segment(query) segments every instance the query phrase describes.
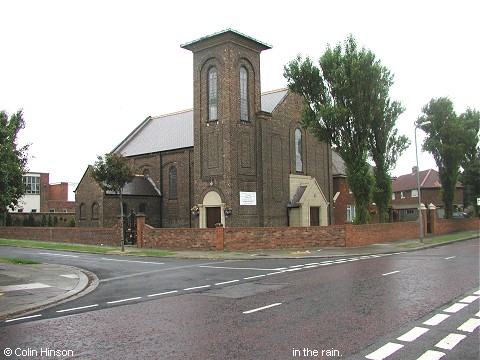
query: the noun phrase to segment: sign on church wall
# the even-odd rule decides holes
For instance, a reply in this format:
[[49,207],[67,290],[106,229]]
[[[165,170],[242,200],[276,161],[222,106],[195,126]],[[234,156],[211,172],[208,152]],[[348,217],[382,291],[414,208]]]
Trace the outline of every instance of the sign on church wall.
[[240,192],[240,205],[254,206],[257,205],[256,200],[256,192]]

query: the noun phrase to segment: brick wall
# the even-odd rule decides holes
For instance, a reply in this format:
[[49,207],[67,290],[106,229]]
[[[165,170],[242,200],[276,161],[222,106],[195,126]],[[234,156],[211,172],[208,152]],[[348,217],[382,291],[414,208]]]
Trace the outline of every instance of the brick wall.
[[[216,230],[211,228],[210,229],[190,228],[154,228],[146,224],[142,233],[143,244],[137,242],[138,246],[150,248],[157,248],[175,250],[191,249],[202,250],[215,250],[216,234]],[[138,236],[137,240],[141,238]]]
[[346,246],[351,247],[367,245],[376,243],[389,242],[406,239],[411,239],[419,237],[419,225],[417,221],[413,221],[411,222],[403,222],[379,224],[353,225],[346,225]]
[[120,246],[120,232],[118,227],[110,228],[79,228],[57,227],[0,227],[0,238],[9,239],[15,239],[57,242],[94,245],[102,245]]
[[477,230],[480,234],[480,218],[461,218],[459,219],[435,219],[433,232],[437,235],[452,233],[468,230]]

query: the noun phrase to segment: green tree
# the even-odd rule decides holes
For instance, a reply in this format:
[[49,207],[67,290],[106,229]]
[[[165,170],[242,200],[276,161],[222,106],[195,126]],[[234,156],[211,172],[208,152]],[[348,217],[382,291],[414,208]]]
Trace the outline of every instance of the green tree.
[[422,130],[426,132],[427,136],[423,144],[423,150],[432,154],[436,162],[439,172],[442,189],[442,200],[445,206],[445,214],[446,218],[451,218],[453,211],[453,202],[461,164],[464,163],[468,152],[472,145],[472,141],[477,141],[475,129],[470,126],[474,122],[478,122],[480,118],[478,111],[468,109],[466,113],[457,116],[452,102],[449,98],[441,97],[443,98],[433,99],[422,108],[423,115],[418,118],[417,124]]
[[2,110],[0,113],[0,202],[0,225],[4,225],[6,212],[8,207],[13,208],[17,205],[20,197],[25,194],[26,187],[23,181],[23,176],[27,171],[28,153],[27,155],[29,145],[18,148],[17,141],[18,132],[25,127],[25,123],[22,110],[20,110],[9,118],[8,113]]
[[123,216],[124,218],[123,207],[122,190],[125,185],[133,180],[134,174],[128,164],[128,160],[124,156],[113,153],[109,153],[104,156],[97,156],[97,160],[93,166],[92,175],[95,180],[104,191],[111,191],[118,195],[120,203],[120,215],[122,219],[121,224],[121,248],[124,252],[124,241]]
[[319,67],[315,66],[308,56],[304,61],[300,55],[284,67],[284,75],[287,79],[290,90],[302,95],[308,104],[302,113],[303,125],[321,141],[325,141],[332,145],[345,163],[347,181],[355,199],[356,211],[355,223],[367,223],[370,218],[367,208],[371,197],[374,182],[367,159],[370,154],[376,165],[375,176],[377,180],[375,190],[376,201],[381,209],[381,213],[385,214],[391,194],[391,180],[388,172],[395,164],[398,157],[408,145],[407,137],[398,137],[395,122],[403,110],[400,103],[391,101],[388,95],[389,89],[393,82],[393,77],[386,67],[382,66],[373,53],[365,48],[358,49],[356,41],[351,34],[344,42],[344,48],[340,43],[332,49],[329,45],[319,61]]

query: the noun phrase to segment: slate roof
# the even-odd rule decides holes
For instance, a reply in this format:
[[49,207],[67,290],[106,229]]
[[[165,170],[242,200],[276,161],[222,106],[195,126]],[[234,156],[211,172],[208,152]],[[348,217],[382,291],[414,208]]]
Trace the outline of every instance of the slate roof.
[[[417,176],[415,171],[410,174],[402,175],[397,178],[392,184],[392,192],[405,191],[415,189],[417,189]],[[420,188],[441,188],[441,183],[439,177],[439,173],[433,169],[425,170],[419,172],[420,184]],[[458,188],[464,186],[459,182],[457,182],[456,187]]]
[[[193,135],[194,131],[193,120],[193,110],[191,109],[169,114],[147,118],[128,135],[113,151],[113,152],[122,154],[127,157],[137,155],[153,153],[170,150],[185,148],[194,146],[194,140]],[[288,94],[288,89],[281,89],[262,94],[261,99],[261,110],[270,113],[272,113]]]
[[345,177],[346,175],[346,171],[345,164],[343,160],[337,152],[333,150],[332,153],[332,175],[334,176],[341,177]]
[[[122,190],[122,194],[126,196],[144,196],[148,197],[153,196],[157,197],[162,195],[156,187],[153,182],[148,178],[142,175],[135,175],[132,181],[124,186]],[[111,191],[105,192],[109,195],[115,194],[115,192]]]
[[301,199],[307,187],[308,186],[299,186],[296,191],[296,192],[293,197],[289,202],[287,205],[288,208],[294,208],[299,207],[299,202]]

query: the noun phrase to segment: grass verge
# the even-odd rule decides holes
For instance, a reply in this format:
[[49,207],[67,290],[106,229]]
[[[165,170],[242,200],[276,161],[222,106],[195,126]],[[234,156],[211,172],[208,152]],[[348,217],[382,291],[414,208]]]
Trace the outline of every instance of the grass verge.
[[39,262],[28,259],[18,258],[16,258],[0,257],[0,263],[23,264],[21,265],[40,264]]
[[426,245],[436,244],[441,243],[453,241],[471,237],[472,235],[471,233],[467,234],[463,233],[464,234],[457,234],[449,235],[427,239],[429,238],[425,239],[423,243],[418,242],[401,245],[400,246],[400,247],[407,248],[413,248],[420,247]]
[[75,244],[38,241],[10,239],[0,239],[0,245],[24,247],[69,251],[108,254],[134,255],[143,256],[155,256],[160,257],[173,255],[173,252],[158,250],[143,250],[135,248],[125,248],[125,252],[121,252],[120,247],[102,246]]

